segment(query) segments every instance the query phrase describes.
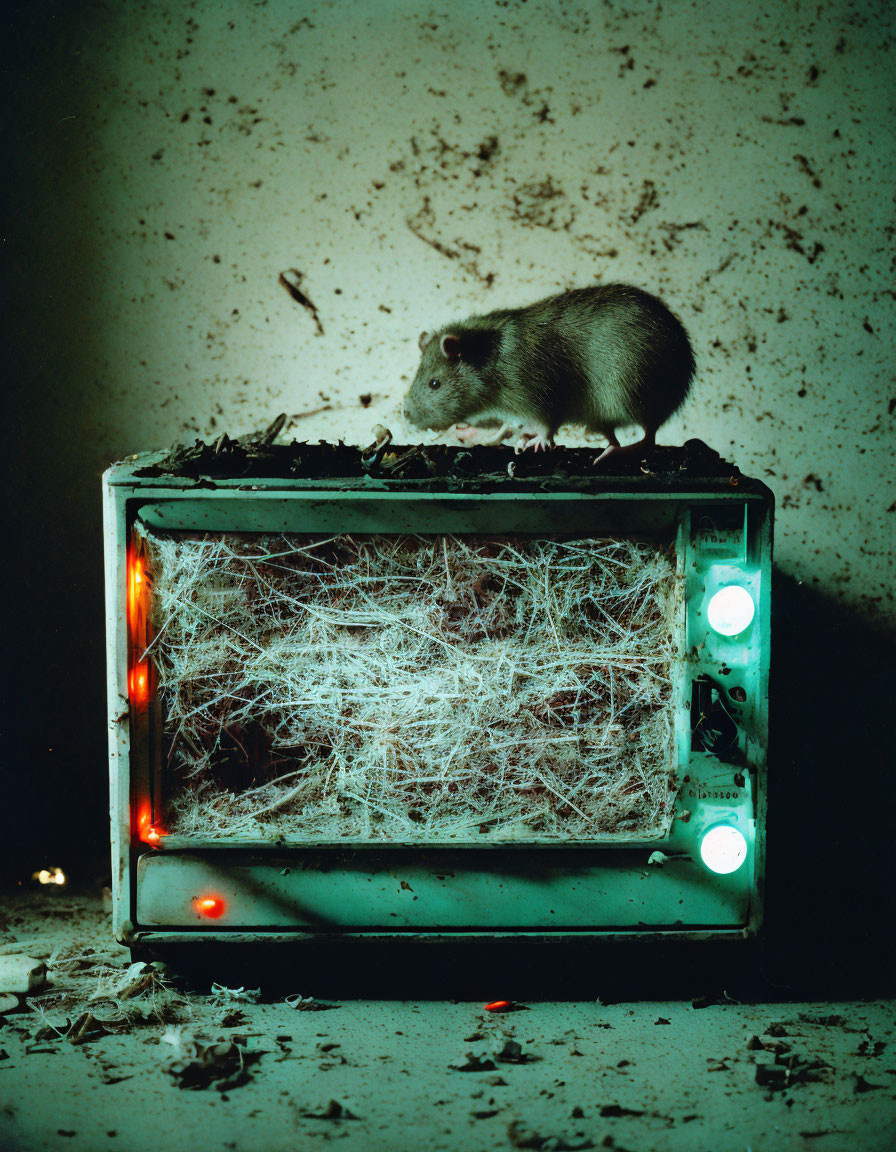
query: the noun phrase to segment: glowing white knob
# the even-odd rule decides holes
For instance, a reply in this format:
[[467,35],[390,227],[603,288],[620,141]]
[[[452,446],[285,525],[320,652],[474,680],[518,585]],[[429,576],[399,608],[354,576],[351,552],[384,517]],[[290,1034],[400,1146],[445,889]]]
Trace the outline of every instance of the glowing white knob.
[[722,588],[713,595],[709,602],[707,612],[710,625],[719,634],[730,637],[740,634],[748,628],[755,616],[755,605],[748,591],[740,585],[730,585]]
[[729,874],[734,872],[743,864],[747,854],[747,841],[739,830],[731,825],[719,824],[709,829],[704,835],[700,844],[700,856],[707,868],[716,874]]

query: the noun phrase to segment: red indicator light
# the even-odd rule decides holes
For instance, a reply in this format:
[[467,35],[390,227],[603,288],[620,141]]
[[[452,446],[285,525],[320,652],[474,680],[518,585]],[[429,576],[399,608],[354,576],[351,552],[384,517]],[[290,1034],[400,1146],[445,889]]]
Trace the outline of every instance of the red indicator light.
[[513,1002],[505,1000],[498,1000],[485,1005],[485,1010],[491,1012],[500,1012],[510,1010],[513,1006]]
[[128,683],[129,693],[131,700],[134,704],[145,704],[149,698],[149,670],[146,662],[142,662],[133,666],[129,674]]
[[128,568],[128,617],[132,628],[136,628],[137,620],[137,610],[145,585],[144,563],[141,559],[131,556]]
[[193,902],[194,908],[203,916],[215,919],[219,918],[226,911],[226,905],[222,898],[218,896],[205,896],[197,897]]
[[127,617],[131,649],[131,667],[128,673],[127,687],[130,700],[133,705],[140,706],[148,703],[151,691],[151,677],[149,661],[138,658],[147,646],[146,593],[148,589],[147,573],[144,559],[130,552],[128,556],[126,585]]
[[152,846],[157,847],[166,834],[162,829],[151,823],[151,811],[148,805],[140,810],[137,822],[137,834],[140,840]]

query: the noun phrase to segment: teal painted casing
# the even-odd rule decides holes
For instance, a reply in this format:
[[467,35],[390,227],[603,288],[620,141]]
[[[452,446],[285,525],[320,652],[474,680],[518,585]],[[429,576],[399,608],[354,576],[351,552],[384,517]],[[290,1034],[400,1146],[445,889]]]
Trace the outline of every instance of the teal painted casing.
[[[130,945],[203,940],[241,941],[314,939],[331,935],[468,937],[507,935],[736,939],[756,934],[761,920],[764,865],[773,497],[769,490],[694,441],[682,449],[658,449],[645,461],[596,472],[591,450],[562,451],[547,460],[513,456],[503,449],[412,449],[367,459],[354,449],[301,445],[272,449],[257,462],[217,460],[208,449],[189,469],[172,465],[159,453],[139,454],[111,467],[103,477],[114,925],[117,938]],[[141,531],[585,535],[634,536],[662,541],[674,550],[681,591],[680,633],[673,702],[677,792],[670,830],[651,841],[608,836],[593,841],[431,844],[204,840],[153,834],[164,779],[159,755],[161,723],[150,664],[142,664],[132,622],[138,614],[131,556]],[[719,826],[740,832],[744,859],[730,874],[715,873],[706,834]],[[731,586],[748,590],[753,616],[731,636],[710,623]]]

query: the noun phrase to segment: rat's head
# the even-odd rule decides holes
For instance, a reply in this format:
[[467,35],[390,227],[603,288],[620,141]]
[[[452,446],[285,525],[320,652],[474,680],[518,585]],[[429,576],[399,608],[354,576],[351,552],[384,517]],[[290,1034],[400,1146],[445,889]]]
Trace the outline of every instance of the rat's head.
[[442,431],[459,422],[465,421],[487,405],[488,389],[483,376],[485,361],[491,341],[491,333],[454,327],[448,331],[433,335],[423,332],[418,340],[422,355],[417,372],[403,403],[404,416],[416,427]]

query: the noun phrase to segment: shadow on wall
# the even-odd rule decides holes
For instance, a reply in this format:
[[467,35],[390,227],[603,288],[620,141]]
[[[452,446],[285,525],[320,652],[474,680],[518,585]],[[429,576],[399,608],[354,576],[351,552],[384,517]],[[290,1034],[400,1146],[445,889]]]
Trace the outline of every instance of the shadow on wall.
[[896,779],[893,728],[896,718],[892,656],[896,634],[883,626],[873,626],[825,591],[811,589],[777,572],[773,600],[766,943],[781,964],[782,978],[798,986],[802,978],[845,977],[860,991],[866,982],[893,981],[896,953],[892,925],[896,906],[891,857],[896,806]]

